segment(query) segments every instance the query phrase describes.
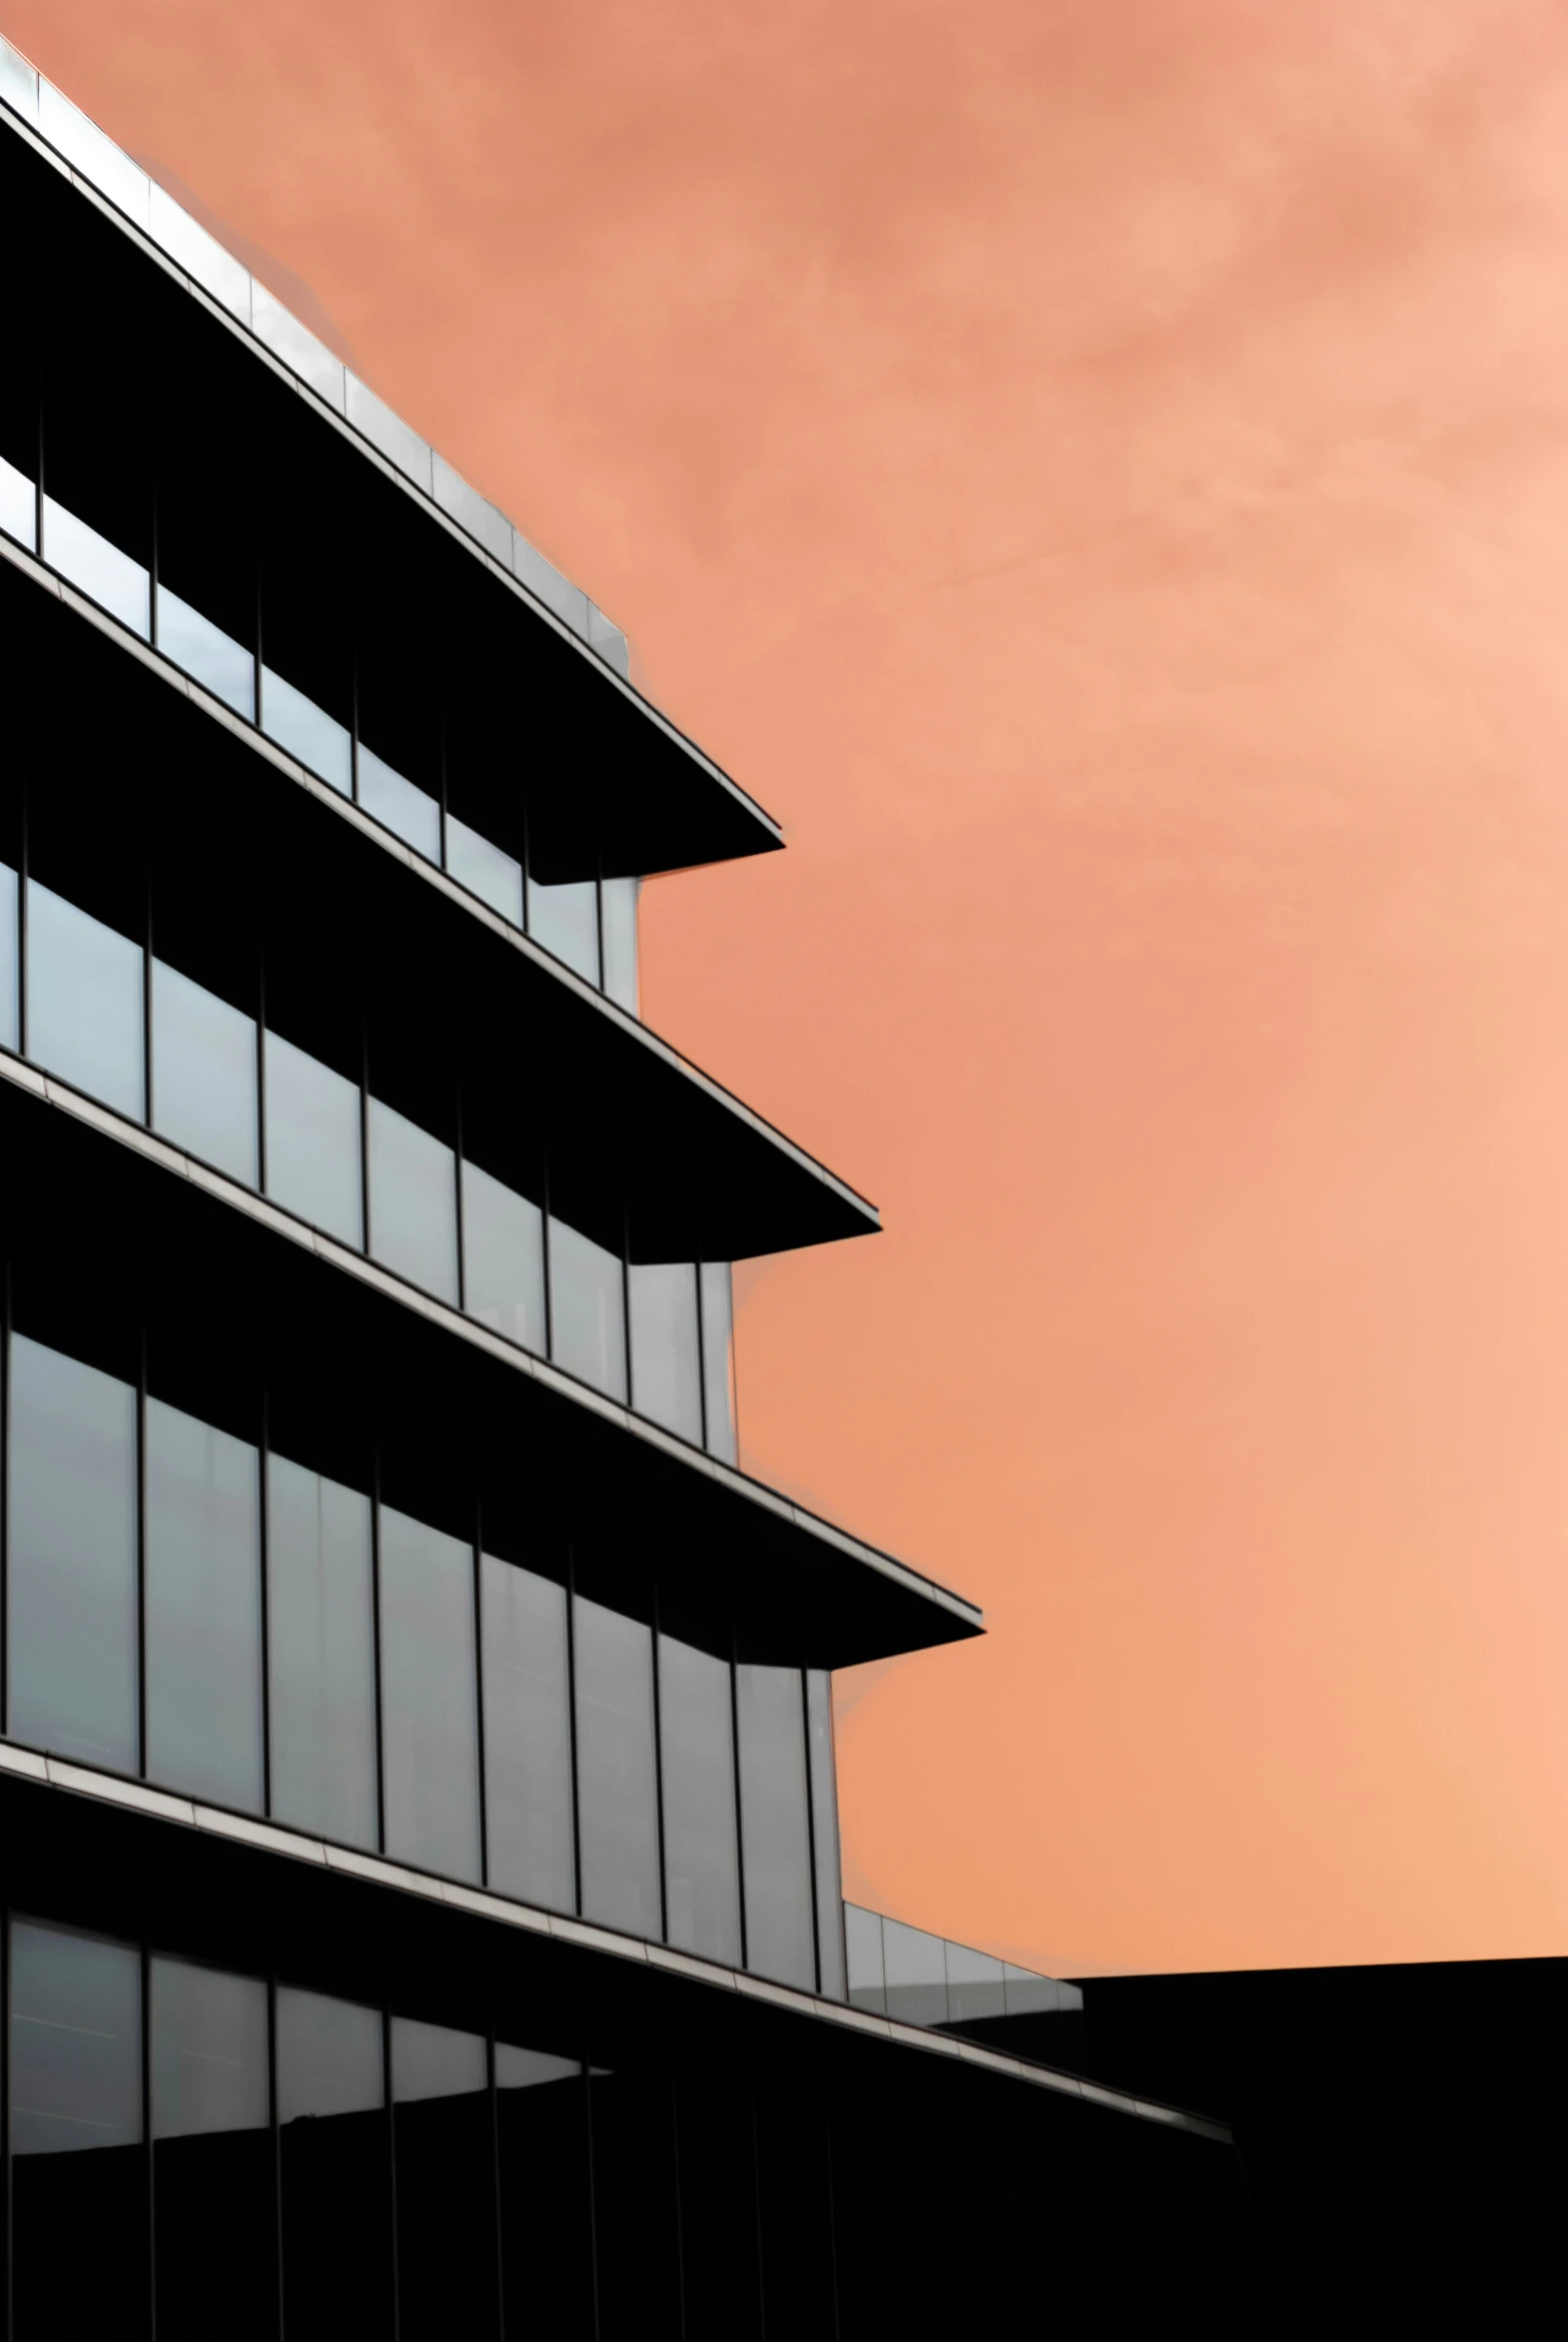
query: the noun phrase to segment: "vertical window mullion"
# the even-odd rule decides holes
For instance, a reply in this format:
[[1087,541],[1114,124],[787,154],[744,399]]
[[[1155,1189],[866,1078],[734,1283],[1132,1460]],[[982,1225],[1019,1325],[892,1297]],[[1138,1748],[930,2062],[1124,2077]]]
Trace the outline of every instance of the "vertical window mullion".
[[569,1738],[573,1880],[573,1910],[580,1915],[583,1907],[578,1748],[578,1712],[576,1666],[575,1572],[573,1553],[568,1549],[566,1577],[567,1669],[568,1685],[567,1709]]

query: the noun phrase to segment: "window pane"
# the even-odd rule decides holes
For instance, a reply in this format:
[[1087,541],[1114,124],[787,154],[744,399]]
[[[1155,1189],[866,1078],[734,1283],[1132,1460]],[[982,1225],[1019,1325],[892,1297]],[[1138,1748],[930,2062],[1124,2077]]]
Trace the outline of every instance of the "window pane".
[[377,1842],[376,1749],[372,1524],[370,1498],[275,1454],[269,1460],[268,1554],[272,1721],[272,1811],[279,1819],[340,1843],[373,1847]]
[[878,2013],[886,2014],[886,1987],[881,1918],[852,1903],[844,1906],[847,1954],[848,1997],[852,2005]]
[[255,666],[254,653],[225,633],[215,623],[160,583],[157,590],[157,648],[248,721],[255,718]]
[[697,1445],[702,1440],[702,1398],[698,1341],[698,1288],[696,1268],[689,1263],[633,1263],[628,1267],[632,1402],[639,1412]]
[[500,1892],[566,1913],[575,1908],[572,1825],[566,1593],[562,1587],[489,1554],[481,1557],[488,1883]]
[[365,810],[433,863],[439,861],[440,817],[437,802],[361,743],[358,761],[359,801]]
[[540,946],[596,986],[599,981],[599,951],[596,883],[592,879],[560,885],[543,885],[530,877],[527,885],[528,933]]
[[457,1298],[456,1195],[454,1151],[374,1097],[369,1104],[370,1190],[372,1249],[376,1257],[425,1290],[455,1305]]
[[291,2342],[382,2342],[393,2328],[392,2167],[383,2081],[383,2020],[379,2010],[282,1985],[277,1992],[278,2111],[282,2176],[285,2328]]
[[632,878],[602,881],[601,888],[603,991],[634,1016],[639,1013],[638,954],[637,927],[639,880]]
[[683,2295],[682,2342],[763,2342],[757,2175],[752,2091],[732,2082],[691,2075],[682,2079],[676,2095]]
[[352,743],[350,731],[277,673],[264,666],[262,676],[262,729],[282,747],[345,796],[352,795]]
[[569,1371],[612,1397],[625,1399],[626,1375],[622,1264],[618,1257],[552,1215],[548,1223],[548,1238],[553,1360]]
[[589,2077],[598,2287],[598,2342],[683,2342],[678,2191],[673,2106],[668,2082],[653,2073],[594,2073]]
[[535,1204],[467,1161],[462,1165],[463,1254],[466,1310],[471,1316],[541,1354],[545,1345],[543,1215]]
[[523,876],[521,864],[449,813],[446,824],[446,863],[450,875],[520,929],[523,923]]
[[32,550],[36,550],[36,496],[34,480],[4,459],[0,457],[0,529]]
[[17,874],[6,865],[0,863],[0,1047],[15,1050],[19,1048],[19,885]]
[[381,1512],[381,1614],[387,1846],[390,1854],[451,1878],[478,1879],[479,1847],[472,1549],[458,1540],[385,1505]]
[[732,1274],[729,1263],[705,1262],[698,1267],[702,1322],[705,1443],[710,1452],[732,1465],[737,1459],[733,1358]]
[[392,2023],[392,2065],[396,2166],[398,2342],[451,2342],[452,2337],[494,2336],[496,2316],[496,2177],[486,2042],[479,2035],[395,2016]]
[[153,2137],[170,2138],[264,2128],[270,2123],[267,1988],[263,1980],[161,1955],[151,1961]]
[[123,1772],[137,1768],[137,1460],[136,1393],[129,1384],[18,1334],[11,1343],[9,1612],[10,1730],[15,1738]]
[[754,1971],[810,1989],[816,1983],[802,1681],[798,1670],[741,1663],[736,1670],[747,1962]]
[[648,1627],[577,1596],[573,1616],[582,1910],[587,1917],[643,1938],[657,1939],[660,1928],[651,1635]]
[[263,1804],[261,1580],[258,1453],[256,1447],[157,1399],[148,1399],[146,1417],[146,1630],[148,1771],[153,1777],[221,1804],[259,1812]]
[[277,2342],[278,2288],[275,2153],[270,2128],[267,1986],[263,1980],[159,1956],[151,1961],[151,2049],[158,2342],[208,2342],[215,2332],[239,2342]]
[[44,558],[82,591],[141,637],[149,638],[150,583],[148,570],[46,494],[44,501]]
[[948,2020],[945,1948],[941,1939],[884,1916],[882,1928],[888,2015],[912,2023],[938,2026]]
[[354,1246],[363,1245],[361,1131],[360,1088],[269,1030],[266,1039],[266,1148],[268,1192],[284,1206]]
[[28,1054],[39,1063],[121,1113],[140,1121],[145,1114],[143,960],[141,947],[34,881],[28,883]]
[[945,1945],[949,2014],[948,2021],[955,2024],[1006,2015],[1007,2007],[1003,1960],[993,1955],[949,1942]]
[[828,1996],[842,2000],[846,1993],[844,1932],[832,1706],[831,1677],[826,1670],[810,1670],[806,1677],[808,1744],[816,1889],[820,1989]]
[[505,2342],[595,2342],[586,2079],[575,2061],[495,2043],[496,2125],[498,2133]]
[[741,1961],[740,1917],[730,1668],[726,1662],[663,1635],[659,1637],[661,1762],[668,1940],[681,1948],[735,1966]]
[[258,1073],[256,1021],[156,958],[153,964],[154,1123],[162,1134],[197,1157],[253,1187],[258,1179]]

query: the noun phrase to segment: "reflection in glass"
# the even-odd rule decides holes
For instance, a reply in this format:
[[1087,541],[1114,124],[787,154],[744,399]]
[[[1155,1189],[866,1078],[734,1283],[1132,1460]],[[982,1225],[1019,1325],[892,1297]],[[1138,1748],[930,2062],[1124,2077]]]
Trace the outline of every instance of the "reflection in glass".
[[948,2020],[945,1948],[942,1939],[884,1916],[882,1930],[888,2015],[913,2024],[940,2025]]
[[60,2342],[61,2337],[111,2336],[121,2342],[147,2332],[147,2184],[142,2112],[141,1961],[136,1949],[66,1929],[17,1919],[10,1930],[11,2333],[15,2342]]
[[269,1458],[268,1578],[272,1736],[272,1811],[280,1820],[339,1843],[374,1847],[377,1835],[372,1509],[369,1497],[275,1454]]
[[453,1878],[477,1880],[480,1869],[472,1548],[464,1543],[384,1504],[380,1532],[382,1681],[387,1851],[394,1857]]
[[593,879],[558,885],[543,885],[530,876],[527,883],[528,933],[535,942],[595,986],[600,982],[597,887]]
[[35,482],[5,459],[0,458],[0,529],[32,550],[36,550],[36,527],[37,519]]
[[395,2016],[391,2026],[396,2167],[398,2342],[449,2342],[449,2337],[493,2335],[495,2320],[495,2165],[486,2044],[483,2036]]
[[639,881],[634,878],[601,881],[602,983],[604,993],[634,1016],[639,1012],[637,929]]
[[826,1670],[808,1670],[806,1677],[806,1702],[818,1940],[819,1989],[827,1996],[842,2000],[846,1992],[841,1866],[837,1803],[831,1677]]
[[352,795],[353,771],[352,741],[350,731],[272,669],[262,667],[262,728],[270,737],[344,796]]
[[486,2090],[487,2086],[486,2046],[483,2036],[408,2018],[392,2018],[392,2067],[393,2100],[398,2103],[426,2100]]
[[283,2193],[282,2207],[285,2328],[291,2342],[381,2342],[393,2330],[392,2181],[383,2072],[383,2022],[380,2010],[281,1985],[276,1995],[277,2089]]
[[152,1002],[155,1129],[188,1152],[253,1187],[258,1181],[258,1086],[256,1021],[155,957],[153,965]]
[[469,1315],[540,1354],[545,1345],[543,1216],[536,1204],[509,1188],[475,1165],[464,1160],[462,1171],[464,1305]]
[[497,2042],[494,2049],[505,2342],[595,2342],[586,2083],[577,2062]]
[[673,2101],[668,2080],[652,2073],[593,2072],[589,2079],[598,2289],[598,2342],[682,2342],[680,2223]]
[[145,1113],[143,959],[141,947],[32,879],[28,885],[27,1049],[33,1059],[110,1107],[140,1122]]
[[658,1638],[660,1749],[668,1942],[683,1949],[732,1965],[740,1964],[741,1951],[730,1668],[726,1662],[662,1634]]
[[160,582],[157,591],[157,648],[247,720],[254,720],[255,690],[255,655]]
[[0,862],[0,1047],[16,1051],[20,1045],[19,985],[19,881],[15,871]]
[[363,1245],[361,1127],[361,1093],[359,1087],[269,1030],[266,1037],[266,1079],[267,1192],[284,1206],[356,1247]]
[[481,1556],[487,1864],[487,1882],[502,1893],[560,1912],[575,1909],[566,1594],[563,1587],[489,1554]]
[[573,1602],[573,1628],[582,1912],[588,1917],[644,1938],[658,1938],[660,1927],[651,1629],[579,1596]]
[[949,1941],[945,1946],[949,2021],[954,2024],[1002,2016],[1007,2013],[1004,1962],[998,1957]]
[[446,868],[452,877],[518,928],[523,924],[523,872],[520,864],[467,825],[448,813],[446,824]]
[[136,1392],[129,1384],[17,1333],[10,1344],[9,1729],[16,1738],[127,1773],[137,1768],[137,1513]]
[[146,640],[150,634],[150,582],[148,570],[46,494],[44,500],[44,559],[122,623]]
[[886,2014],[886,1983],[880,1916],[853,1904],[845,1904],[848,1997],[851,2005],[881,2014]]
[[728,1262],[703,1262],[698,1270],[701,1307],[705,1442],[709,1451],[729,1464],[737,1461],[736,1419],[734,1393],[732,1274]]
[[220,1804],[258,1812],[263,1803],[260,1515],[257,1448],[154,1397],[146,1409],[146,1569],[147,1771],[154,1777]]
[[699,1357],[697,1272],[691,1263],[633,1263],[628,1268],[632,1402],[638,1412],[699,1446],[702,1440],[702,1389]]
[[740,1795],[748,1967],[778,1980],[811,1988],[816,1980],[805,1735],[801,1675],[793,1669],[741,1663],[736,1670]]
[[561,1366],[610,1396],[625,1399],[626,1369],[622,1263],[619,1257],[551,1214],[548,1224],[552,1358]]
[[155,2165],[157,2324],[158,2342],[207,2342],[216,2331],[239,2342],[276,2342],[278,2319],[277,2218],[268,2061],[268,1992],[264,1980],[157,1955],[150,1962],[152,2117]]
[[369,1103],[370,1203],[372,1249],[377,1259],[453,1306],[457,1299],[456,1177],[454,1151],[373,1096]]
[[437,802],[361,743],[358,755],[358,795],[362,808],[430,861],[440,861],[440,814]]

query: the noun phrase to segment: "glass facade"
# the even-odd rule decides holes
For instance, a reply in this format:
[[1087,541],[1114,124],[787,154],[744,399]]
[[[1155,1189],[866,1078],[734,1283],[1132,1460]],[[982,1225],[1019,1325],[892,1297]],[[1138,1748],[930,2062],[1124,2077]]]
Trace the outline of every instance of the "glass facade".
[[[551,1576],[377,1494],[380,1457],[368,1446],[359,1487],[271,1443],[267,1391],[219,1382],[229,1420],[218,1424],[149,1386],[145,1342],[69,1302],[55,1338],[14,1328],[3,1351],[9,1398],[4,1624],[8,1683],[3,1728],[14,1740],[401,1862],[831,1995],[844,1992],[828,1677],[731,1659],[573,1588],[569,1555]],[[28,1326],[46,1326],[56,1307],[29,1286]],[[183,1388],[203,1384],[203,1364],[182,1360]]]
[[735,1461],[730,1274],[724,1263],[633,1263],[459,1153],[450,1142],[380,1099],[363,1075],[333,1066],[54,890],[28,880],[23,951],[17,875],[0,863],[0,1047],[21,1047],[44,1068],[245,1184],[445,1302],[726,1461]]
[[852,1904],[843,1905],[849,1999],[851,2004],[915,2024],[954,2025],[996,2017],[1082,2011],[1083,1997],[1080,1987],[1010,1963],[996,1955],[940,1938]]

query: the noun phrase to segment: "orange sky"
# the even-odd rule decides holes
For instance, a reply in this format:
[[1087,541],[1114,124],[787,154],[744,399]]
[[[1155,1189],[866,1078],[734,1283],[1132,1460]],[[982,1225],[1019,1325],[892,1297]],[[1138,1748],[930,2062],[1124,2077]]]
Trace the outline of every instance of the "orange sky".
[[900,1915],[1067,1970],[1568,1952],[1568,17],[1548,0],[1377,0],[1294,10],[1251,0],[0,0],[0,28],[132,150],[312,289],[366,376],[628,628],[646,687],[787,823],[790,855],[658,884],[645,899],[649,1017],[883,1204],[888,1234],[747,1273],[739,1366],[748,1461],[986,1603],[990,1640],[845,1679],[841,1742],[851,1891]]

